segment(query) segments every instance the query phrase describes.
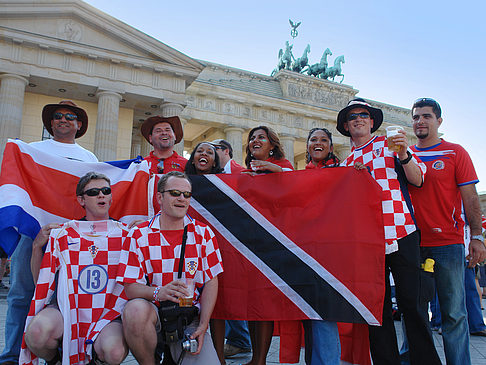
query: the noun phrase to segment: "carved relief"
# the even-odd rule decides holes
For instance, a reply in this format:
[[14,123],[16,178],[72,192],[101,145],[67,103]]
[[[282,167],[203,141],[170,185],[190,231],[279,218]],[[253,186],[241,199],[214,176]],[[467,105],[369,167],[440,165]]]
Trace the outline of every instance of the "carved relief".
[[297,84],[289,83],[288,86],[288,92],[289,96],[300,99],[313,102],[319,104],[329,105],[343,107],[348,103],[348,97],[331,92],[319,89],[303,86]]
[[224,103],[223,108],[223,112],[227,114],[234,114],[234,106],[230,103]]
[[204,109],[209,110],[215,111],[215,106],[214,102],[210,100],[206,100],[204,104]]
[[186,98],[186,104],[191,107],[196,107],[196,98],[193,96],[189,96],[187,97]]
[[250,107],[244,107],[242,111],[242,115],[246,117],[250,117],[251,111]]
[[71,20],[70,20],[61,24],[58,29],[58,33],[59,37],[64,39],[67,40],[77,42],[81,40],[82,34],[82,29],[80,25],[76,23]]

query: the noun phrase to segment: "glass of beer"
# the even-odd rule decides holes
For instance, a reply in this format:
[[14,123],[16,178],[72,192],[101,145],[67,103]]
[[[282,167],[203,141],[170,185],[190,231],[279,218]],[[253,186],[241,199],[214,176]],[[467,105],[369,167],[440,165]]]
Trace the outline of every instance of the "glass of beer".
[[179,297],[179,306],[182,307],[191,307],[193,303],[194,289],[194,280],[191,278],[185,278],[185,283],[187,286],[187,290],[186,288],[187,295],[185,296]]
[[389,151],[392,151],[397,153],[399,152],[401,147],[400,146],[395,144],[392,139],[391,137],[398,135],[400,130],[404,129],[400,126],[389,126],[387,127],[386,128],[386,134],[388,146]]

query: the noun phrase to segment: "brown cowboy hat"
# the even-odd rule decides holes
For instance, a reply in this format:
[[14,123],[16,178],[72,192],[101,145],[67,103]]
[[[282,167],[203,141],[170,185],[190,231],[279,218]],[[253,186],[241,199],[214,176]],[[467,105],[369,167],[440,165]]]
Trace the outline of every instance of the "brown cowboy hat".
[[81,108],[76,105],[73,101],[69,100],[63,100],[56,104],[48,104],[44,106],[42,113],[42,117],[43,123],[47,131],[53,136],[51,122],[53,118],[53,114],[57,109],[61,108],[65,108],[70,109],[73,113],[77,115],[77,120],[83,123],[80,128],[76,133],[75,138],[78,138],[82,136],[86,133],[88,126],[88,117],[85,111]]
[[157,116],[153,116],[146,119],[141,126],[141,132],[145,139],[150,143],[149,137],[152,133],[153,128],[156,124],[165,122],[170,124],[174,132],[176,138],[175,141],[176,144],[182,140],[183,136],[183,130],[181,122],[178,116],[167,117]]
[[375,108],[371,106],[368,102],[361,98],[356,98],[348,102],[347,106],[340,111],[337,118],[337,130],[342,134],[346,136],[350,137],[349,132],[344,129],[344,125],[348,111],[349,111],[355,108],[365,108],[370,112],[370,116],[373,121],[373,126],[371,129],[371,133],[375,132],[381,125],[383,121],[383,113],[381,109]]

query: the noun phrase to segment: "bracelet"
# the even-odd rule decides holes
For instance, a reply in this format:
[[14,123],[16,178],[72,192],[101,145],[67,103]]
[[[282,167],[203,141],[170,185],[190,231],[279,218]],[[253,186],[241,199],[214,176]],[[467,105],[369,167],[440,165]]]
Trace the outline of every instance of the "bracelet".
[[407,158],[406,158],[403,160],[399,160],[399,161],[401,165],[405,165],[405,164],[409,163],[413,156],[412,155],[410,152],[410,151],[407,150]]
[[158,301],[157,295],[158,297],[158,292],[159,292],[161,288],[162,287],[158,286],[154,289],[153,296],[153,300],[154,302]]

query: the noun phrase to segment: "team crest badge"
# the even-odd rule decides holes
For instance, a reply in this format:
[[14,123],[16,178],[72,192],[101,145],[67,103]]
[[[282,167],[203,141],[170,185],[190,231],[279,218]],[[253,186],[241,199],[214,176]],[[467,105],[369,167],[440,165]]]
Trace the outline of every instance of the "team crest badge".
[[432,168],[436,170],[440,170],[444,169],[445,165],[443,161],[442,160],[438,160],[436,161],[432,164]]
[[93,244],[94,245],[89,246],[89,248],[88,249],[93,259],[97,256],[98,251],[98,247]]
[[192,275],[194,275],[197,269],[198,264],[197,263],[196,261],[190,261],[186,263],[187,269],[187,271]]
[[377,158],[381,155],[382,148],[378,148],[378,149],[373,150],[373,153],[376,159]]

